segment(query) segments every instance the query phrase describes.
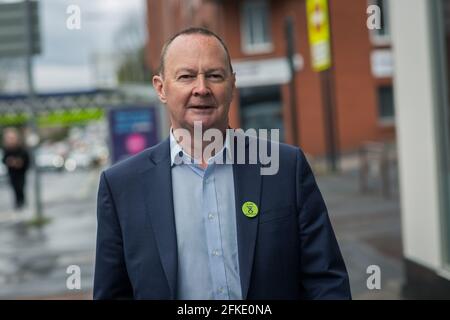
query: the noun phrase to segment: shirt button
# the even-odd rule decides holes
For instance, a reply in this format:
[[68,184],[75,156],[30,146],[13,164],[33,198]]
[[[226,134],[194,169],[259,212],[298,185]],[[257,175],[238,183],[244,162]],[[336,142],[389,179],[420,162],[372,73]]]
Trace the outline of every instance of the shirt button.
[[208,215],[208,219],[211,220],[212,220],[216,217],[215,216],[213,213],[209,213]]
[[224,289],[225,288],[221,287],[219,288],[218,289],[218,293],[223,294],[224,293]]
[[215,248],[212,252],[212,255],[215,256],[219,256],[220,255],[220,251],[216,249]]

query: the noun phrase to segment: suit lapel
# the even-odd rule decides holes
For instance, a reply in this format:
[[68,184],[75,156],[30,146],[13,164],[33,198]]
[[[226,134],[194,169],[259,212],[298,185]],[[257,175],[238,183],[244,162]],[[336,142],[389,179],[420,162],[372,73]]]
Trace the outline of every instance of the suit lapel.
[[[233,168],[235,191],[236,215],[238,250],[242,298],[246,300],[250,284],[258,226],[259,218],[259,214],[253,218],[249,218],[243,214],[242,209],[243,203],[250,201],[254,202],[261,211],[260,203],[261,177],[259,164],[234,164]],[[248,149],[248,145],[246,142],[246,149]]]
[[168,138],[158,148],[154,149],[149,161],[150,166],[144,170],[141,174],[144,196],[143,198],[146,204],[147,212],[149,214],[153,231],[158,248],[162,264],[171,292],[171,296],[174,300],[176,295],[177,259],[177,244],[175,223],[172,194],[172,184],[170,162],[170,144]]

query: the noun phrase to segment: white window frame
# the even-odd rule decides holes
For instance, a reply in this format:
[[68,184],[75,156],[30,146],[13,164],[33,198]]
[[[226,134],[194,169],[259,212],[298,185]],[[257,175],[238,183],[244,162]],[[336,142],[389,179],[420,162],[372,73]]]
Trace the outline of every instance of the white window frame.
[[[271,31],[270,14],[270,4],[268,0],[246,0],[242,2],[241,9],[240,29],[241,37],[241,45],[242,51],[246,54],[256,54],[269,53],[273,51],[274,47],[273,47]],[[267,20],[268,42],[254,44],[250,43],[248,38],[246,24],[247,22],[245,13],[248,6],[255,6],[253,7],[261,6],[265,6],[267,9]]]
[[[381,46],[386,45],[390,45],[391,43],[391,30],[390,25],[391,27],[390,19],[389,6],[388,2],[391,0],[383,0],[383,7],[379,8],[381,9],[382,16],[383,15],[387,12],[387,17],[382,17],[385,22],[385,27],[387,24],[387,33],[383,35],[380,35],[376,29],[372,30],[369,30],[370,38],[372,44]],[[378,1],[376,0],[368,0],[368,6],[373,5],[378,5]]]

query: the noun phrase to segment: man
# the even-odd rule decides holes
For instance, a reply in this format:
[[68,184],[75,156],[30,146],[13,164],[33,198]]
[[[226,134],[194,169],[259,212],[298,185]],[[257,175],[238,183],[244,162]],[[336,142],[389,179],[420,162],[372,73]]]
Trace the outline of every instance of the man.
[[[221,164],[213,160],[234,158],[228,131],[228,114],[235,87],[235,78],[226,46],[219,37],[205,29],[192,28],[183,31],[171,38],[162,49],[160,74],[153,77],[153,84],[162,102],[167,106],[172,126],[169,139],[107,170],[101,176],[98,198],[98,224],[94,295],[95,299],[345,299],[351,299],[347,272],[327,214],[327,210],[305,157],[298,147],[279,144],[279,171],[273,175],[261,175],[262,164]],[[225,140],[221,149],[206,158],[202,152],[207,146],[208,142],[186,139],[185,133],[195,136],[195,128],[199,122],[204,130],[219,129]],[[248,138],[244,152],[249,153]]]
[[10,185],[13,190],[15,198],[15,209],[18,210],[22,209],[25,204],[25,192],[24,192],[26,177],[26,172],[29,167],[29,156],[28,152],[22,143],[17,129],[13,128],[8,128],[4,130],[3,141],[3,147],[4,151],[2,160],[8,170],[9,181]]

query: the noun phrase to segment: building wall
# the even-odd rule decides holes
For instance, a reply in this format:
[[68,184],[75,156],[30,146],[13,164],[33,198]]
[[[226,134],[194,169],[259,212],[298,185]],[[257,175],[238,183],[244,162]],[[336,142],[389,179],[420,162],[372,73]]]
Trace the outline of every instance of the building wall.
[[[392,3],[393,13],[395,17],[393,33],[396,44],[394,53],[397,61],[395,83],[397,108],[398,144],[402,216],[402,229],[404,252],[405,257],[433,269],[437,269],[442,265],[440,226],[439,199],[439,180],[437,164],[438,150],[435,126],[436,93],[433,84],[433,48],[430,44],[431,33],[429,17],[429,7],[427,2],[419,0],[397,0]],[[407,14],[403,9],[406,5],[409,9]]]
[[192,26],[200,26],[205,27],[214,31],[220,33],[221,23],[221,15],[220,8],[215,1],[211,0],[147,0],[147,28],[148,32],[147,51],[147,63],[152,71],[155,72],[159,65],[159,58],[161,49],[165,41],[173,34],[185,28]]
[[402,231],[405,278],[403,293],[407,299],[447,299],[450,294],[450,275],[448,261],[449,252],[448,197],[448,142],[444,137],[448,138],[448,119],[442,115],[447,113],[448,103],[446,97],[448,89],[448,78],[444,74],[445,54],[444,33],[441,28],[442,2],[418,0],[396,0],[391,3],[393,18],[394,57],[397,62],[395,80],[397,112],[397,132],[400,178]]
[[[259,60],[285,56],[284,18],[289,15],[294,18],[296,52],[303,56],[303,68],[296,73],[297,127],[299,144],[308,153],[314,155],[324,155],[325,149],[324,118],[320,76],[311,69],[307,32],[305,0],[270,0],[270,27],[274,51],[268,53],[248,55],[243,52],[241,44],[241,0],[214,1],[200,0],[179,1],[175,0],[148,0],[149,28],[148,62],[154,71],[158,63],[160,49],[164,40],[177,30],[192,25],[209,27],[223,37],[228,45],[233,61]],[[393,125],[379,125],[378,116],[377,86],[392,83],[390,78],[376,79],[371,75],[370,56],[371,52],[376,46],[372,45],[366,25],[368,0],[329,0],[333,50],[334,99],[337,112],[337,127],[339,144],[343,152],[354,150],[367,140],[394,140],[395,134]],[[282,84],[282,107],[286,132],[286,142],[293,143],[289,107],[289,92],[287,84]],[[240,119],[239,96],[237,91],[236,98],[232,104],[230,119],[231,125],[237,127],[241,126]],[[190,14],[180,12],[190,10]]]
[[340,0],[339,4],[335,1],[331,3],[331,12],[333,39],[336,103],[337,103],[338,125],[343,148],[353,148],[358,146],[362,140],[378,139],[378,114],[375,85],[370,66],[370,54],[372,46],[369,40],[368,29],[364,27],[366,23],[367,16],[364,14],[367,6],[366,1]]

